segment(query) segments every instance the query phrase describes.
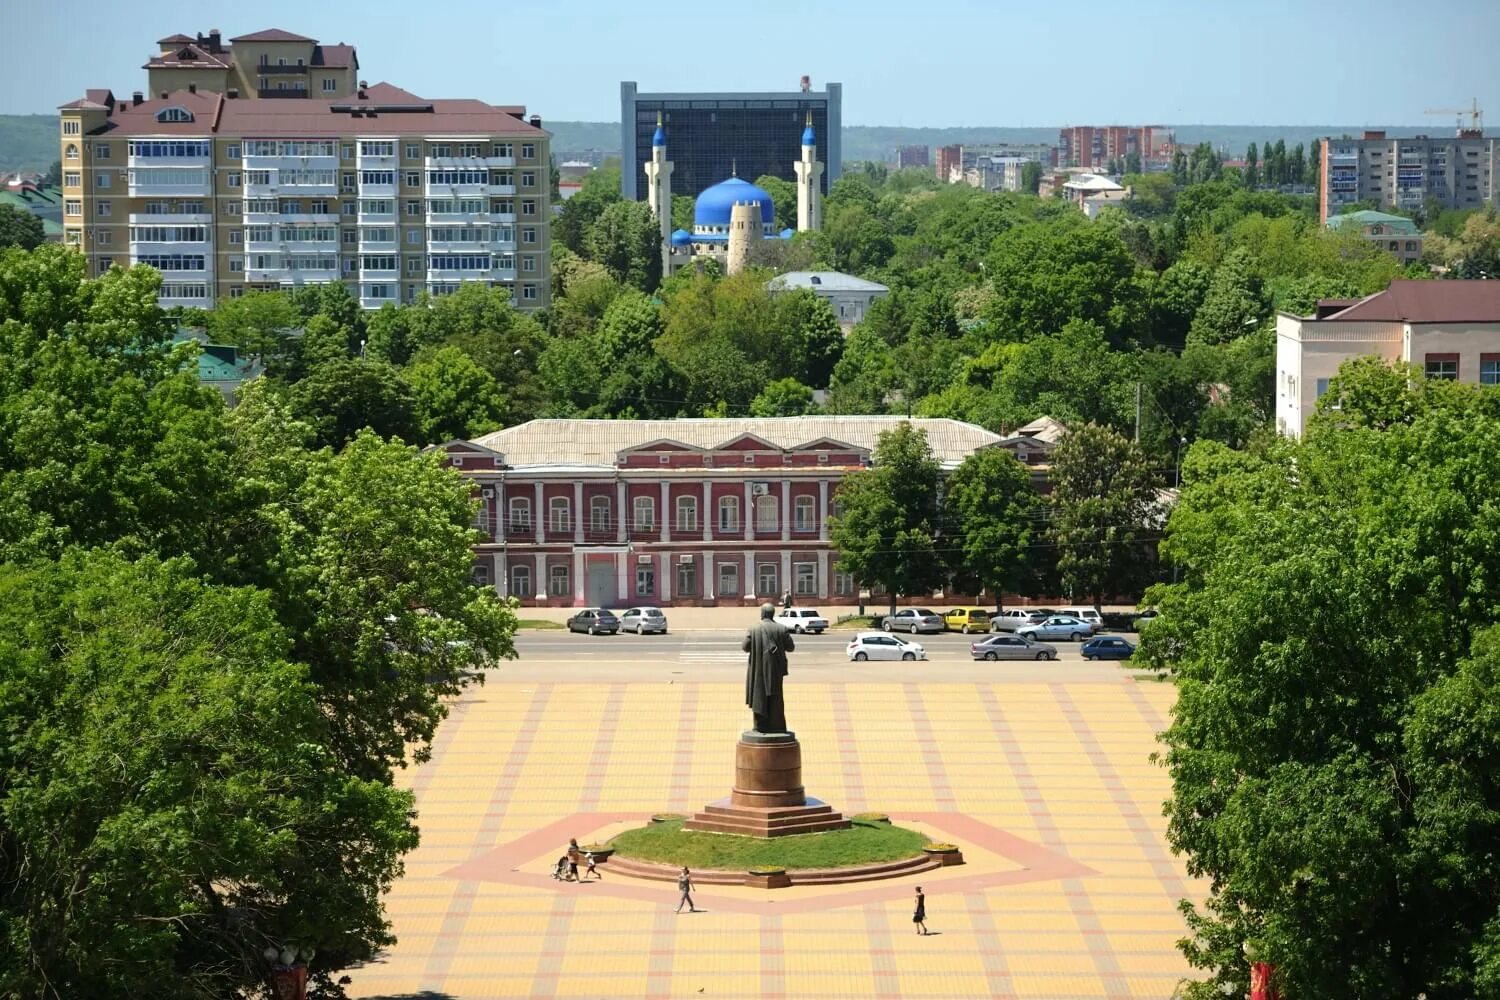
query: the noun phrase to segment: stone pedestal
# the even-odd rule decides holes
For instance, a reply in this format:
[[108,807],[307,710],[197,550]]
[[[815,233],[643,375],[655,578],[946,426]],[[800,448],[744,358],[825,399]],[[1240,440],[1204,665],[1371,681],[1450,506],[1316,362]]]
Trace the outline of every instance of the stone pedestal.
[[730,797],[711,804],[684,823],[684,829],[762,837],[772,837],[848,828],[850,823],[830,806],[806,795],[802,784],[800,745],[792,732],[763,734],[749,730],[743,734],[737,746],[735,780]]

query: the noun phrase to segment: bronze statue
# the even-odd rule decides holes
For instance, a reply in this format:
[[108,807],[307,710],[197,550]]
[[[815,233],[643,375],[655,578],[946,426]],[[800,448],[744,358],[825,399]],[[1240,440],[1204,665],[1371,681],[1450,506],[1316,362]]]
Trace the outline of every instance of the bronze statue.
[[754,719],[754,731],[765,734],[787,732],[783,693],[783,679],[788,673],[787,653],[794,651],[795,645],[789,629],[773,620],[775,610],[773,604],[767,603],[761,606],[761,620],[747,632],[741,648],[748,653],[746,681],[746,705],[751,708]]

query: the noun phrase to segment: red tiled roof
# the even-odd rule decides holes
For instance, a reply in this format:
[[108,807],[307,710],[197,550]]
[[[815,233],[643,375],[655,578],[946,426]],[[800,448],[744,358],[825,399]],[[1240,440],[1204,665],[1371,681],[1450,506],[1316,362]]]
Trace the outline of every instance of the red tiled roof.
[[255,42],[317,42],[314,39],[299,35],[277,28],[273,28],[231,38],[231,43],[244,41]]
[[142,68],[152,69],[171,68],[228,68],[230,64],[228,52],[212,53],[195,43],[191,42],[172,52],[152,56]]
[[[113,114],[106,129],[111,136],[157,135],[206,136],[215,133],[221,105],[226,103],[220,94],[209,91],[196,91],[178,90],[163,98],[148,100],[139,105],[126,102]],[[190,122],[161,122],[156,120],[156,114],[167,107],[182,107],[193,114],[194,120]]]
[[344,44],[335,45],[320,45],[315,47],[312,59],[312,66],[322,66],[330,68],[343,68],[358,67],[357,57],[353,46]]
[[180,33],[165,37],[157,42],[158,45],[178,45],[192,42],[196,39]]
[[83,98],[72,101],[59,106],[59,110],[68,109],[95,110],[109,110],[109,106],[102,103]]
[[1324,317],[1329,320],[1428,323],[1500,323],[1500,281],[1474,280],[1402,280],[1392,280],[1388,289],[1373,294],[1342,310]]

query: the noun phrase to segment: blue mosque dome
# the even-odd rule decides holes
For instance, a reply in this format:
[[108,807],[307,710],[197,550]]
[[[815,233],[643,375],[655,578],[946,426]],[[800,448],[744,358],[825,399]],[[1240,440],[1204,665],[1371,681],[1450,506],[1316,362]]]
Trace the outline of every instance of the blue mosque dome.
[[801,140],[802,146],[812,146],[816,144],[814,129],[810,121],[804,129]]
[[652,143],[652,147],[661,147],[666,145],[666,137],[663,125],[659,121],[653,134]]
[[769,194],[757,186],[737,177],[731,177],[704,190],[695,201],[694,226],[729,226],[732,206],[739,202],[759,202],[762,221],[766,225],[774,222],[774,205]]
[[670,234],[670,242],[673,247],[684,247],[692,244],[692,235],[685,230],[678,229]]
[[796,231],[792,228],[788,227],[781,230],[779,234],[780,238],[786,240],[792,239]]

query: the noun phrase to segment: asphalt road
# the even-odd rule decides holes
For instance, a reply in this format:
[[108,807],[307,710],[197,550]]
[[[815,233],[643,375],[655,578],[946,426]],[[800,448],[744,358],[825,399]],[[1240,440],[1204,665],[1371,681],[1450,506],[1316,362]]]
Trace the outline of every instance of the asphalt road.
[[[606,682],[656,680],[664,682],[742,682],[746,658],[740,648],[741,634],[721,630],[647,635],[590,636],[559,631],[522,631],[516,638],[517,660],[504,662],[491,672],[491,681]],[[851,662],[844,651],[854,632],[839,630],[820,635],[797,636],[789,667],[793,676],[807,681],[900,683],[915,680],[962,682],[1009,680],[1118,682],[1124,675],[1140,672],[1117,662],[1084,662],[1075,643],[1051,643],[1060,651],[1056,661],[974,661],[969,654],[969,644],[984,637],[950,633],[915,637],[928,653],[926,662]]]

